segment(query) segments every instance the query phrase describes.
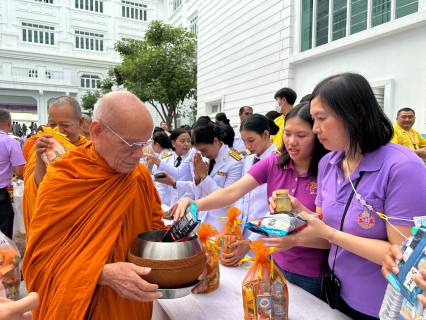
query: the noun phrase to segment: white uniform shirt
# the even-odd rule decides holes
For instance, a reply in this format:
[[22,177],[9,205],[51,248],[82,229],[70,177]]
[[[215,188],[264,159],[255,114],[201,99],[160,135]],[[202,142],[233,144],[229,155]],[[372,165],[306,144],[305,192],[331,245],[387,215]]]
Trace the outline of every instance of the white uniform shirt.
[[[168,149],[163,149],[158,155],[157,157],[161,160],[165,158],[169,155],[172,154],[172,150]],[[158,173],[162,172],[155,164],[152,169],[152,179],[154,180],[154,178],[153,176]],[[154,181],[154,183],[154,184],[157,188],[159,183]],[[154,154],[157,155],[157,153]]]
[[182,162],[180,166],[176,168],[176,167],[165,162],[161,162],[158,168],[161,172],[165,172],[171,176],[174,180],[178,181],[183,180],[189,175],[192,180],[193,172],[192,160],[193,158],[195,153],[197,152],[195,148],[191,148],[188,153],[186,159]]
[[[210,194],[219,189],[224,188],[234,183],[241,178],[243,167],[243,159],[238,160],[231,156],[229,152],[229,147],[223,143],[215,159],[216,162],[211,173],[205,179],[200,182],[198,186],[195,186],[195,182],[193,182],[193,192],[196,200],[200,199]],[[219,221],[219,217],[226,217],[226,212],[230,206],[227,206],[222,208],[208,211],[200,211],[198,214],[199,219],[203,222],[209,223],[219,229],[223,225],[224,221]],[[241,199],[233,204],[240,209],[242,209],[242,201]],[[241,157],[243,156],[239,155],[237,156]]]
[[[269,205],[267,201],[267,186],[268,185],[264,184],[259,186],[247,194],[243,198],[243,219],[242,219],[244,223],[258,218],[265,217],[269,212]],[[257,156],[258,155],[252,154],[246,156],[244,160],[243,175],[245,175],[249,169],[253,166],[254,161]],[[253,233],[249,229],[244,228],[243,234],[245,239],[249,238],[249,239],[253,241],[263,236]],[[258,158],[261,160],[266,158],[270,156],[277,148],[274,144],[270,144],[272,145]]]
[[246,150],[246,148],[242,139],[240,131],[241,123],[234,127],[233,128],[235,135],[234,139],[233,148],[237,150],[239,152],[242,150]]

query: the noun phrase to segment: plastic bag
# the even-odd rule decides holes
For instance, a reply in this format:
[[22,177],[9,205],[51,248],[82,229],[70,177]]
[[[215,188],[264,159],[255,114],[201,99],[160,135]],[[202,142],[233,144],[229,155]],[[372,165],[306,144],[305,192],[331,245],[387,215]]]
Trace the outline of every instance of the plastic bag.
[[22,205],[22,191],[19,187],[14,187],[14,192],[15,200],[13,204],[14,213],[14,217],[13,232],[12,239],[19,251],[21,257],[20,266],[22,266],[22,261],[25,253],[26,247],[26,232],[23,218]]
[[5,288],[6,294],[8,299],[15,300],[19,299],[19,289],[21,277],[19,270],[20,256],[19,251],[13,241],[0,232],[0,280]]
[[203,280],[203,286],[202,291],[197,293],[209,293],[215,291],[219,286],[220,275],[219,262],[219,247],[217,246],[212,238],[218,234],[218,230],[208,223],[201,223],[197,232],[198,237],[201,244],[204,250],[208,253],[209,257],[206,263],[206,267],[207,271],[205,278]]
[[216,239],[216,243],[220,248],[220,262],[222,265],[226,265],[222,259],[222,254],[227,254],[231,253],[236,249],[232,248],[229,248],[229,246],[239,240],[243,240],[244,238],[242,234],[240,229],[239,224],[243,224],[241,220],[237,219],[241,212],[238,208],[232,206],[226,211],[227,217],[223,217],[218,220],[227,219],[226,223],[222,226],[219,232],[219,236]]
[[288,289],[285,277],[281,272],[268,257],[271,253],[275,251],[275,248],[267,248],[261,240],[257,240],[249,244],[254,254],[254,258],[245,258],[240,263],[247,261],[254,261],[243,281],[242,286],[242,292],[244,312],[244,320],[262,320],[271,319],[288,320],[288,310],[289,300]]

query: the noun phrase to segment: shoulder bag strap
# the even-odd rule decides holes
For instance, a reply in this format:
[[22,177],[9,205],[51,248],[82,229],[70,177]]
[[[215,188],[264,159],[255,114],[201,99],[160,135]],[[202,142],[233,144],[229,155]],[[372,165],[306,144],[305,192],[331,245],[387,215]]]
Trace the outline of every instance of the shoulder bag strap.
[[[355,192],[355,190],[352,190],[351,194],[346,205],[341,221],[340,226],[340,231],[342,231],[345,217],[347,213],[349,207]],[[335,254],[333,265],[331,272],[333,275],[337,254],[337,253],[339,246],[336,245],[336,249]],[[356,189],[364,173],[364,171],[360,172],[360,175],[354,187],[354,189]]]

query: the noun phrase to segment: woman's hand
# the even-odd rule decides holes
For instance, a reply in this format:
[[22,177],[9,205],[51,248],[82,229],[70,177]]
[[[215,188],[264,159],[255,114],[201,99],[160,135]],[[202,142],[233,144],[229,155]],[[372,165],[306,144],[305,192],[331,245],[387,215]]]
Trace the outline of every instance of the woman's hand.
[[388,251],[386,253],[383,262],[382,269],[382,273],[385,277],[389,274],[391,273],[398,274],[399,270],[395,262],[395,260],[401,261],[403,258],[403,256],[400,250],[399,245],[395,244],[390,246]]
[[155,156],[156,155],[146,153],[147,154],[144,154],[145,159],[146,163],[152,163],[156,165],[158,167],[160,165],[161,161],[162,160]]
[[250,249],[249,245],[251,241],[247,239],[248,240],[239,240],[229,246],[230,249],[235,249],[232,253],[226,254],[222,254],[222,258],[223,264],[225,264],[231,266],[237,266],[240,260],[244,258]]
[[207,176],[208,174],[208,164],[204,163],[204,162],[200,154],[198,153],[197,152],[194,156],[194,170],[203,181]]
[[170,207],[169,211],[165,212],[164,211],[163,219],[172,220],[173,217],[175,213],[178,206],[178,203],[176,203],[171,207]]
[[[426,290],[426,269],[422,268],[420,268],[419,271],[421,276],[415,275],[412,276],[412,277],[415,282],[421,289]],[[422,294],[418,294],[417,297],[424,307],[426,307],[426,297]]]
[[324,223],[326,222],[321,220],[306,212],[303,211],[299,213],[300,218],[301,217],[307,220],[307,227],[296,233],[300,238],[316,238],[329,239],[334,229]]
[[[305,211],[306,209],[295,197],[289,196],[291,200],[292,209],[293,211],[298,213],[302,211]],[[271,196],[268,200],[269,201],[269,205],[270,213],[273,214],[277,213],[276,210],[276,203],[277,197],[275,191],[274,191]]]
[[26,297],[22,299],[17,301],[13,301],[2,297],[0,297],[0,320],[17,320],[32,319],[32,315],[28,311],[36,308],[39,304],[39,294],[32,292]]
[[[184,216],[186,208],[194,201],[189,198],[183,198],[180,202],[175,212],[174,213],[174,221],[176,221],[180,219]],[[172,209],[169,210],[169,211],[170,212]]]
[[166,177],[164,178],[155,178],[155,181],[169,186],[173,186],[175,182],[175,180],[169,176],[166,172],[162,172],[164,173]]
[[280,237],[262,238],[262,240],[265,244],[265,246],[270,247],[275,247],[277,252],[284,251],[292,248],[296,246],[297,240],[297,234],[293,234],[291,235]]

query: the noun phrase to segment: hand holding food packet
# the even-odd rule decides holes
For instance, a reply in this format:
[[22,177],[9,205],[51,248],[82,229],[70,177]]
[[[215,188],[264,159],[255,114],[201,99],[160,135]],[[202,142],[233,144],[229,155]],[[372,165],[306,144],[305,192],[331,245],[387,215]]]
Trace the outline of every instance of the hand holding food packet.
[[5,289],[7,298],[13,300],[17,300],[19,296],[19,289],[21,277],[19,270],[20,258],[19,251],[14,242],[2,233],[0,231],[0,279]]
[[289,298],[287,285],[285,277],[281,272],[268,257],[275,249],[273,247],[267,248],[261,240],[257,240],[249,244],[254,254],[254,258],[245,258],[240,262],[249,261],[254,261],[243,281],[242,286],[242,292],[244,312],[244,320],[268,320],[272,319],[279,320],[288,320],[288,312]]
[[218,233],[218,230],[208,223],[201,223],[198,229],[197,234],[200,242],[203,248],[208,255],[208,259],[206,263],[206,267],[207,271],[206,275],[203,280],[203,285],[202,290],[196,293],[209,293],[215,291],[219,286],[220,273],[219,264],[219,252],[220,248],[216,245],[213,239]]
[[[303,218],[299,216],[297,212],[292,212],[291,200],[288,194],[288,189],[283,189],[281,190],[276,190],[275,192],[277,196],[276,205],[277,214],[272,215],[250,221],[245,223],[246,228],[255,233],[271,237],[276,237],[285,236],[301,230],[307,226],[307,221]],[[315,217],[322,219],[322,216],[315,215]]]

